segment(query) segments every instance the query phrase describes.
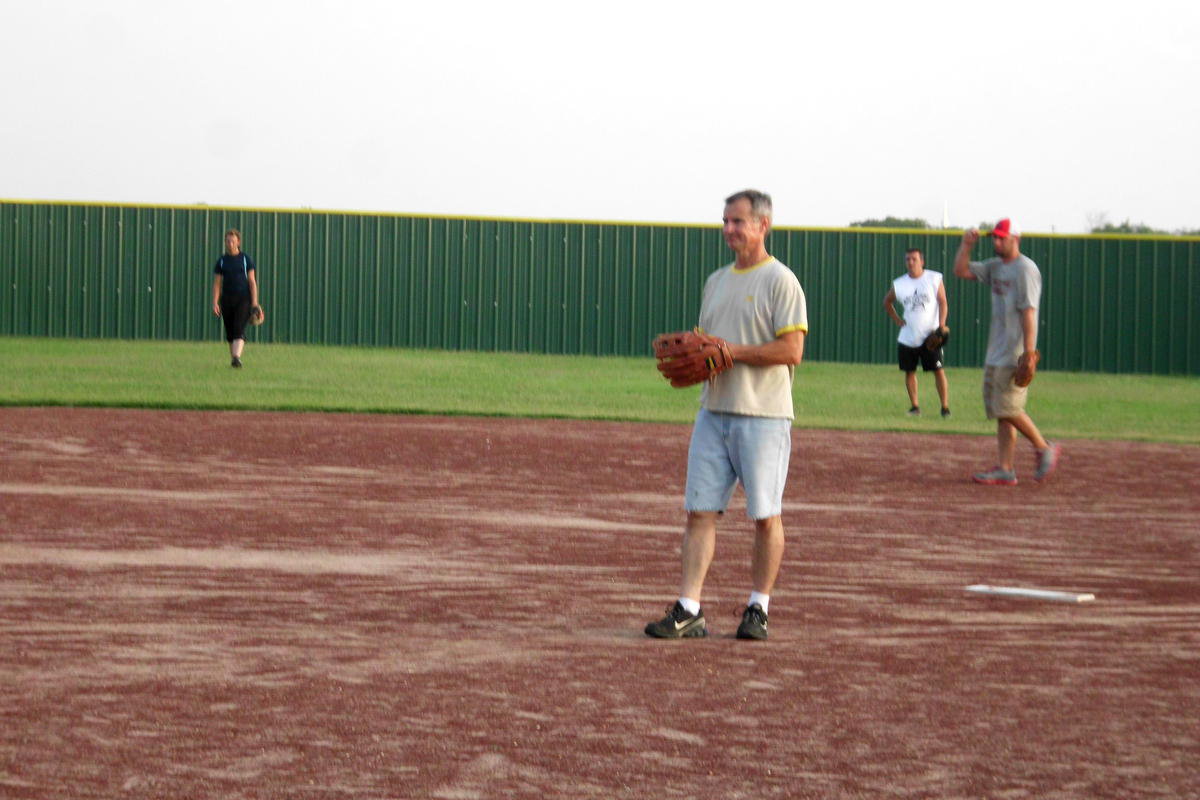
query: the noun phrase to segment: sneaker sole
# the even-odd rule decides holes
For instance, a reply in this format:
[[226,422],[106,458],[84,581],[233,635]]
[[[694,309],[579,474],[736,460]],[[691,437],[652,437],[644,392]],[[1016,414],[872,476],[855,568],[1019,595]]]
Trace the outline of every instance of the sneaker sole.
[[760,636],[738,630],[735,637],[740,640],[765,641],[768,637],[767,633],[765,632]]
[[644,631],[646,635],[652,638],[668,640],[674,639],[691,638],[702,638],[707,636],[707,629],[704,627],[692,627],[676,634],[668,634],[664,635],[656,633],[648,629]]
[[663,622],[649,622],[644,629],[644,633],[649,637],[663,639],[696,638],[707,636],[707,628],[706,621],[702,616],[692,620],[681,628],[666,627]]

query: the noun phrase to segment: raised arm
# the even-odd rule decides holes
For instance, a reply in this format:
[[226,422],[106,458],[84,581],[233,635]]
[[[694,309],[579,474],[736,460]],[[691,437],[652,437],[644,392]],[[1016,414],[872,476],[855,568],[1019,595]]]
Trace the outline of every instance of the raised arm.
[[978,241],[980,237],[978,229],[971,228],[965,231],[954,261],[954,273],[957,277],[970,280],[978,280],[970,270],[969,264],[972,248]]

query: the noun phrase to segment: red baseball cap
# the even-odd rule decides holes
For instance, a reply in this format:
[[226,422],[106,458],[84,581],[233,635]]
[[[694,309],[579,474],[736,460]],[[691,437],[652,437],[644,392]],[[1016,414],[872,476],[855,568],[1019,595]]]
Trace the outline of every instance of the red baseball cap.
[[1011,218],[1004,218],[997,222],[991,231],[990,236],[998,238],[1004,238],[1009,236],[1020,237],[1020,231],[1018,226]]

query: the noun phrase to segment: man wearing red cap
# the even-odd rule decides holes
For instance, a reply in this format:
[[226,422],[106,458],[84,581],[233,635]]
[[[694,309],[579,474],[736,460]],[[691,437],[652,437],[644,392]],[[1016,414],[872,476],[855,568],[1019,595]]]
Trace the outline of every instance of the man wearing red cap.
[[1017,386],[1013,379],[1022,354],[1034,354],[1037,349],[1038,315],[1042,282],[1037,264],[1019,252],[1020,230],[1011,219],[1005,218],[996,223],[990,235],[996,256],[978,263],[970,260],[972,249],[981,236],[977,228],[965,231],[954,264],[954,274],[960,278],[983,282],[991,288],[992,311],[983,385],[984,404],[988,418],[997,420],[998,463],[993,469],[975,474],[973,480],[986,485],[1014,485],[1018,482],[1014,465],[1017,434],[1025,436],[1038,452],[1034,480],[1045,480],[1057,466],[1060,446],[1044,439],[1037,427],[1025,411],[1027,386]]

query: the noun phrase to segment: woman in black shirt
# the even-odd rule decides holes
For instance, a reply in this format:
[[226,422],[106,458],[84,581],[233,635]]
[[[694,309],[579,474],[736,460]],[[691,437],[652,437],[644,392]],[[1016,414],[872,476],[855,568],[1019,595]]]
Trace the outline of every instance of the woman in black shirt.
[[241,251],[241,233],[236,229],[229,229],[225,235],[225,253],[216,261],[212,294],[212,307],[214,315],[222,317],[230,350],[232,368],[240,368],[245,343],[244,334],[245,327],[252,315],[260,322],[264,314],[260,307],[255,263],[249,256]]

